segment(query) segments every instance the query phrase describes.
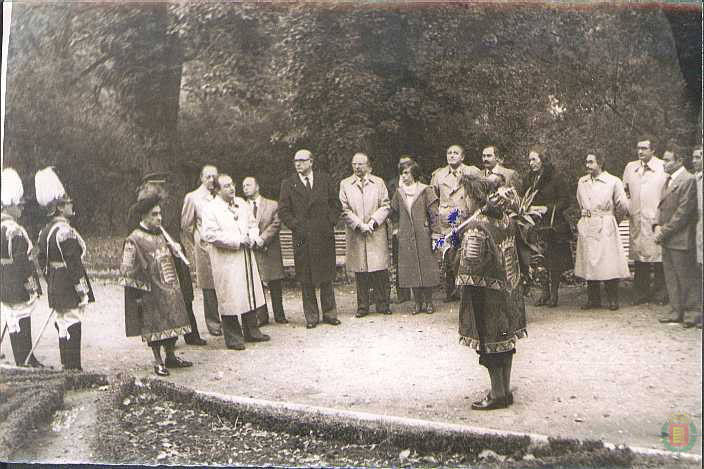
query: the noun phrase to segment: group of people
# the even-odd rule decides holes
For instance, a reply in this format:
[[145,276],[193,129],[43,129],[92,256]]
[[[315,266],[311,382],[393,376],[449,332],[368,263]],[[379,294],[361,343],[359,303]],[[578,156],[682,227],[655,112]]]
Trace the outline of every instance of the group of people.
[[[392,314],[390,264],[395,265],[397,302],[415,300],[413,314],[434,312],[433,290],[443,284],[447,303],[460,299],[459,321],[460,342],[476,350],[492,381],[491,392],[472,407],[483,410],[511,406],[510,371],[516,340],[527,335],[521,275],[538,259],[544,274],[537,306],[557,307],[561,274],[570,268],[588,283],[585,309],[601,307],[600,282],[604,281],[609,309],[618,309],[618,281],[631,275],[618,232],[618,219],[630,217],[630,252],[635,262],[636,303],[670,301],[673,315],[660,321],[702,326],[696,286],[701,283],[702,147],[693,151],[694,176],[683,167],[685,155],[676,145],[667,144],[662,160],[654,155],[652,138],[642,138],[637,144],[638,160],[627,164],[622,181],[605,170],[605,157],[595,151],[585,156],[586,175],[579,179],[576,196],[580,211],[575,262],[571,253],[572,231],[565,212],[571,201],[564,182],[540,145],[531,147],[527,157],[530,171],[524,178],[505,166],[495,145],[482,150],[483,169],[464,164],[465,152],[458,144],[447,148],[447,165],[434,171],[427,185],[414,158],[402,155],[398,164],[398,177],[387,182],[373,174],[368,154],[353,154],[351,175],[336,185],[328,174],[315,168],[314,155],[308,150],[297,150],[292,161],[296,172],[282,181],[278,202],[261,196],[257,179],[250,176],[241,181],[244,198],[238,197],[233,178],[209,164],[201,169],[201,186],[185,196],[181,219],[181,239],[191,245],[194,264],[162,226],[165,175],[149,174],[142,182],[128,216],[131,231],[124,243],[119,282],[125,288],[125,324],[127,336],[139,336],[153,349],[155,374],[166,377],[170,368],[190,367],[192,363],[174,354],[175,339],[182,334],[189,345],[204,345],[193,313],[192,271],[202,292],[205,322],[211,336],[222,335],[228,349],[243,350],[246,343],[271,340],[260,328],[270,320],[264,291],[269,289],[275,323],[288,323],[282,300],[283,260],[279,236],[282,225],[291,229],[296,278],[299,282],[306,327],[311,330],[320,324],[339,325],[333,282],[336,274],[335,225],[344,220],[346,237],[346,269],[355,275],[358,319],[369,315],[373,304],[377,313]],[[37,200],[51,216],[38,241],[38,262],[48,282],[49,307],[54,311],[62,363],[66,369],[80,369],[81,322],[86,304],[95,300],[82,261],[87,246],[70,222],[72,203],[55,173],[48,167],[35,176]],[[31,256],[32,242],[18,222],[24,204],[21,180],[11,168],[2,173],[2,299],[16,363],[41,366],[33,355],[29,315],[41,291]],[[519,236],[516,218],[528,197],[535,226],[526,236]],[[685,321],[685,312],[693,307],[698,314],[693,321]]]

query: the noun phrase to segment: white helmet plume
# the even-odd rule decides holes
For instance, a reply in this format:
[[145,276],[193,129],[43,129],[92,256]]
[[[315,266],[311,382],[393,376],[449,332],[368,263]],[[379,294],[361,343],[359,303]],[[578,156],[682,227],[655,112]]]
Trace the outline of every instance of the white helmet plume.
[[35,183],[36,199],[40,206],[46,207],[53,202],[63,200],[66,196],[66,192],[63,185],[54,171],[52,167],[48,167],[37,172],[35,176]]
[[8,206],[17,205],[20,203],[24,193],[23,185],[21,179],[16,171],[11,168],[6,168],[2,170],[1,177],[1,198],[2,206]]

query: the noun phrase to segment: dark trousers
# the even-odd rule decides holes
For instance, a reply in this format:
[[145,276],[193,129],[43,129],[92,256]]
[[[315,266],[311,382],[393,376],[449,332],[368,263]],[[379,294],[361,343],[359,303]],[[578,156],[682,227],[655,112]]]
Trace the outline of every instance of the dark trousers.
[[409,288],[404,288],[399,286],[399,247],[398,236],[392,236],[392,259],[396,275],[395,278],[395,285],[397,301],[400,303],[401,302],[409,301],[411,298],[411,292]]
[[174,347],[177,340],[176,336],[171,338],[161,339],[152,341],[148,341],[147,344],[150,347],[159,346],[170,347]]
[[684,311],[695,304],[693,297],[695,290],[694,282],[697,280],[697,271],[696,252],[694,249],[688,250],[676,250],[663,247],[662,252],[663,266],[665,274],[665,278],[669,299],[673,311],[679,314],[684,314]]
[[[320,320],[320,312],[316,295],[316,287],[311,283],[302,283],[301,286],[304,314],[307,324],[317,324]],[[321,304],[323,320],[337,318],[336,304],[334,291],[332,281],[320,283],[320,290]]]
[[370,304],[370,289],[374,290],[374,301],[377,312],[385,311],[389,309],[390,295],[390,290],[389,273],[387,269],[371,272],[355,272],[357,303],[357,311],[368,312]]
[[665,297],[666,291],[663,264],[660,262],[644,262],[636,261],[634,267],[634,288],[637,299],[641,299],[662,301]]
[[[587,281],[588,304],[595,306],[601,306],[601,296],[600,285],[601,281]],[[608,301],[618,303],[618,295],[619,279],[613,279],[604,281],[606,293]]]
[[276,280],[272,280],[268,282],[268,285],[270,293],[274,318],[275,319],[281,319],[285,318],[282,295],[282,279],[278,279]]
[[432,299],[433,287],[415,287],[412,289],[414,298],[416,304],[427,303],[432,303]]
[[204,311],[204,315],[208,331],[212,334],[219,334],[221,331],[220,317],[218,309],[218,303],[215,289],[202,289],[203,295]]
[[184,339],[188,342],[196,339],[200,339],[199,331],[194,313],[193,308],[192,302],[186,300],[185,302],[189,324],[191,328],[191,332],[184,335]]

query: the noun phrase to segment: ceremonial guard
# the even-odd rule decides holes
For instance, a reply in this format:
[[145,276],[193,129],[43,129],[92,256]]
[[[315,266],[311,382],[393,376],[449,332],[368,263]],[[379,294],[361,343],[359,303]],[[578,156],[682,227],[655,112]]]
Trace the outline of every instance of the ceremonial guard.
[[[160,195],[158,191],[145,194],[130,208],[130,212],[140,219],[138,226],[132,231],[125,241],[121,266],[119,284],[125,287],[125,323],[127,337],[139,336],[151,347],[154,357],[154,372],[160,376],[169,376],[169,368],[191,367],[192,363],[177,357],[173,351],[178,336],[188,334],[191,329],[179,279],[176,263],[185,259],[182,249],[167,234],[162,228],[161,221]],[[165,348],[166,356],[165,362],[161,356],[161,347]]]
[[575,275],[586,280],[588,285],[588,301],[581,309],[601,308],[600,282],[604,281],[610,309],[615,310],[619,309],[618,294],[619,279],[628,278],[630,274],[625,253],[619,237],[617,217],[627,216],[629,209],[629,204],[621,180],[603,169],[605,160],[601,155],[588,154],[585,163],[588,174],[578,180],[577,198],[581,212],[581,217],[577,225],[578,235],[575,266]]
[[43,366],[33,355],[29,356],[32,347],[31,314],[36,304],[36,300],[42,294],[35,267],[31,259],[32,243],[26,231],[18,222],[24,206],[23,196],[24,192],[21,179],[14,169],[7,168],[2,171],[1,181],[2,185],[1,192],[2,206],[0,244],[0,270],[2,277],[0,284],[0,313],[5,316],[5,327],[2,332],[2,338],[8,330],[16,366],[21,366],[26,363],[36,368]]
[[83,259],[87,251],[85,242],[76,229],[71,226],[69,219],[74,216],[73,201],[67,194],[62,183],[52,169],[49,167],[37,172],[35,176],[35,189],[37,202],[47,210],[51,219],[40,232],[38,246],[38,261],[47,281],[49,306],[56,315],[55,326],[59,335],[60,358],[64,369],[81,370],[81,344],[82,324],[87,304],[95,301],[94,294],[83,264]]
[[[435,191],[439,199],[438,219],[433,222],[434,239],[438,239],[451,233],[452,227],[464,221],[468,215],[468,208],[466,204],[464,189],[459,181],[464,174],[470,175],[481,176],[481,172],[476,166],[468,166],[463,163],[465,156],[463,147],[456,145],[452,145],[447,150],[446,154],[448,165],[438,169],[432,174],[430,185]],[[442,266],[445,275],[446,289],[446,303],[455,299],[455,276],[454,269],[456,265],[456,250],[452,249],[451,253],[445,256],[445,261]],[[443,250],[436,250],[437,254]]]

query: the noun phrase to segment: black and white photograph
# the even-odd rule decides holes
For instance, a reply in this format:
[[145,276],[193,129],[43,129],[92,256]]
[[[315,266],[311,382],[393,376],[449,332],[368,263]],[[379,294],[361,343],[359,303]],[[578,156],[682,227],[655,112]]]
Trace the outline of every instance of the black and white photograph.
[[0,278],[0,461],[8,466],[88,464],[269,467],[646,468],[700,468],[702,464],[702,4],[697,1],[318,1],[78,1],[15,0],[3,2]]

